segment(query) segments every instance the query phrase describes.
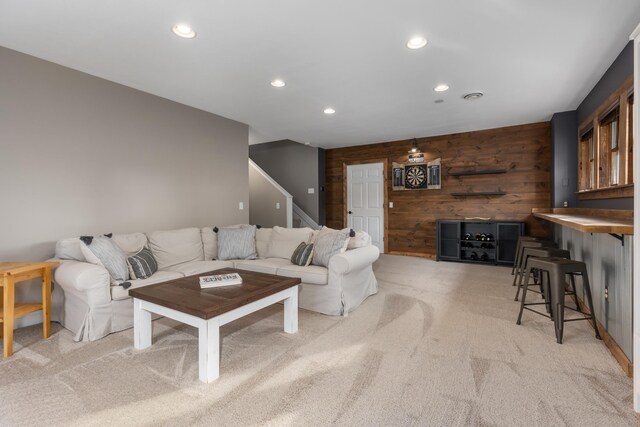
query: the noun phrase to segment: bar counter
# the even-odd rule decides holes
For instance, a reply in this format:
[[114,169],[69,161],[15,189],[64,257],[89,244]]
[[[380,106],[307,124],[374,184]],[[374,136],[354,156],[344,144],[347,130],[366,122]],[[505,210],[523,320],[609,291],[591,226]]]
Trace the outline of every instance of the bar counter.
[[587,209],[573,208],[557,208],[553,209],[533,209],[532,213],[536,217],[586,233],[606,233],[613,234],[630,235],[634,234],[633,223],[633,211],[621,210]]
[[[604,342],[627,374],[631,376],[633,355],[632,306],[633,295],[632,282],[633,263],[632,259],[634,234],[633,223],[633,210],[615,210],[572,208],[556,208],[554,209],[533,209],[532,214],[535,218],[552,223],[553,238],[561,248],[569,250],[573,259],[585,262],[590,280],[595,313]],[[581,286],[581,279],[578,297],[584,301]]]

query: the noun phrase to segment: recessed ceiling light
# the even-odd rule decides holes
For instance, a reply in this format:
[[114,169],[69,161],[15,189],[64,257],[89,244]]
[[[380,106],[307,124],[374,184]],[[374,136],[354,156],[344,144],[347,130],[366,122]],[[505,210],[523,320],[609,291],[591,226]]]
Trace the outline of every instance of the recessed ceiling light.
[[271,86],[278,88],[282,88],[282,87],[286,86],[286,84],[283,80],[277,79],[270,82]]
[[196,32],[188,25],[184,24],[177,24],[172,27],[172,29],[173,33],[178,36],[183,38],[187,38],[190,39],[195,37],[196,36]]
[[435,87],[434,88],[433,90],[437,92],[443,92],[448,90],[449,88],[450,87],[446,84],[440,84]]
[[427,45],[428,42],[427,39],[421,36],[417,36],[412,38],[407,42],[406,46],[410,49],[418,49],[423,47]]
[[330,107],[329,107],[325,109],[324,108],[324,113],[328,115],[331,115],[335,113],[335,109],[334,109]]
[[484,94],[481,92],[472,92],[464,95],[463,98],[466,100],[475,100],[480,98],[483,97]]

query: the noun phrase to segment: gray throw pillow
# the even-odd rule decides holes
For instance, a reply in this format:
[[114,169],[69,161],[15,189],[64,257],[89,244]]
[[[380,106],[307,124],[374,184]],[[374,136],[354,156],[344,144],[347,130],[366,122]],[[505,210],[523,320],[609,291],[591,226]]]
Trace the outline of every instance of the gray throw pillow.
[[[127,262],[127,255],[110,237],[104,236],[99,236],[95,237],[89,236],[83,236],[79,239],[85,244],[84,248],[89,249],[89,251],[83,250],[83,253],[88,262],[102,265],[109,273],[112,279],[119,284],[129,279],[129,272]],[[91,253],[96,259],[90,259]]]
[[351,231],[350,229],[336,230],[330,230],[325,228],[319,232],[314,243],[312,264],[322,266],[328,267],[329,261],[332,256],[345,251]]
[[312,259],[314,243],[309,243],[301,242],[294,252],[290,260],[294,264],[300,266],[306,266],[310,265]]
[[254,225],[240,228],[220,228],[217,233],[218,245],[218,260],[251,259],[255,259],[257,255],[255,240],[256,228]]
[[127,259],[130,277],[132,279],[146,279],[153,275],[158,269],[158,264],[150,249],[146,247],[141,250],[141,251]]

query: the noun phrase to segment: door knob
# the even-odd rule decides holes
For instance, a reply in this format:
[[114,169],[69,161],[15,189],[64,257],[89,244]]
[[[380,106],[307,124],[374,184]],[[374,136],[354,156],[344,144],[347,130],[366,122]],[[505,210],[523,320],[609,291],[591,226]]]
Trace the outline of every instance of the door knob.
[[348,214],[352,214],[352,211],[348,211]]

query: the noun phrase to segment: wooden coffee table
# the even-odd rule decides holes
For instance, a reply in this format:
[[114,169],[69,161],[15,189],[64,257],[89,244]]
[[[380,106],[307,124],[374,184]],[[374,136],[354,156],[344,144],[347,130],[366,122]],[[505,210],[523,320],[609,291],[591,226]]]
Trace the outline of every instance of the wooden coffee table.
[[[297,278],[290,278],[267,274],[235,269],[226,268],[211,272],[182,278],[158,284],[146,286],[130,290],[134,305],[134,345],[136,349],[145,349],[152,345],[152,313],[167,317],[198,328],[199,332],[199,379],[206,383],[212,382],[219,377],[220,326],[280,301],[284,301],[284,332],[295,333],[298,329],[298,285],[302,281]],[[243,280],[243,284],[201,290],[198,277],[213,274],[225,274],[238,272]]]

